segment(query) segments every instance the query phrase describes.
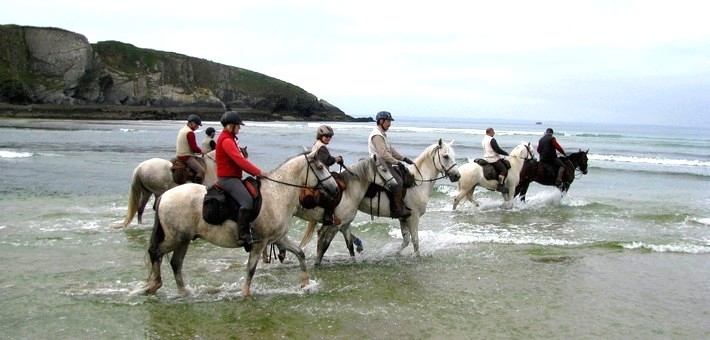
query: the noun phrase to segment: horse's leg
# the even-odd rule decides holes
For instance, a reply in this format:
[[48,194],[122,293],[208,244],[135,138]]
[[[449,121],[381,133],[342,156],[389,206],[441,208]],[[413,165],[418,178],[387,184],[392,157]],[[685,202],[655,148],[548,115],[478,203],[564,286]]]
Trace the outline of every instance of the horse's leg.
[[521,202],[525,202],[526,193],[528,189],[530,182],[526,182],[519,184],[520,186],[520,194],[519,192]]
[[[401,219],[399,220],[400,224],[400,227],[403,238],[402,244],[401,244],[400,248],[397,253],[399,254],[409,245],[410,241],[411,234],[410,233],[410,229],[407,222],[409,218],[405,219]],[[415,252],[418,251],[418,245],[415,245]]]
[[475,189],[477,185],[474,185],[467,193],[467,198],[475,207],[479,207],[479,202],[478,204],[477,200],[473,194]]
[[350,222],[341,223],[341,227],[333,225],[327,226],[323,226],[319,229],[318,233],[317,248],[317,254],[316,259],[314,265],[320,265],[323,257],[334,237],[340,229],[341,230],[347,224],[349,228]]
[[310,279],[306,264],[305,255],[302,249],[296,243],[292,241],[286,236],[280,240],[275,243],[280,248],[286,249],[294,254],[298,258],[301,271],[301,276],[300,274],[301,282],[301,288],[305,288],[310,282]]
[[189,294],[189,291],[185,287],[185,286],[181,271],[184,258],[188,249],[191,240],[187,240],[181,242],[176,246],[174,251],[170,262],[176,282],[179,295],[185,296]]
[[242,296],[246,298],[250,296],[250,286],[258,263],[261,255],[267,247],[267,243],[266,240],[262,240],[262,241],[254,243],[250,252],[246,268],[247,275],[246,276],[242,291]]
[[464,190],[460,187],[459,186],[459,191],[456,197],[454,198],[452,210],[456,210],[457,207],[461,200],[469,194],[469,192],[465,190]]
[[[137,219],[139,224],[143,223],[142,222],[142,216],[145,210],[145,207],[153,194],[149,192],[144,190],[141,194],[137,209]],[[157,201],[157,194],[155,197]],[[155,209],[155,207],[152,208]]]

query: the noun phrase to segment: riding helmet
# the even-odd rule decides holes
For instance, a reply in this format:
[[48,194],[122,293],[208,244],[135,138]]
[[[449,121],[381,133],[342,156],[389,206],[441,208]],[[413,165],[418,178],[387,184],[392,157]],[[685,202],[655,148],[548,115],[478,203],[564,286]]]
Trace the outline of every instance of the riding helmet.
[[326,125],[321,125],[317,130],[316,140],[317,139],[319,140],[324,136],[332,137],[334,135],[334,131],[333,130],[330,126]]
[[188,123],[192,123],[192,122],[196,123],[200,126],[202,125],[201,120],[201,119],[198,115],[194,114],[192,114],[188,116],[188,120],[187,121]]
[[245,125],[239,115],[236,111],[226,111],[222,116],[220,121],[222,125],[226,127],[228,124],[232,124]]
[[377,113],[376,118],[378,121],[381,119],[387,120],[394,121],[394,120],[389,112],[385,111],[381,111]]
[[552,134],[554,133],[552,128],[547,128],[546,131],[546,133]]
[[210,136],[214,133],[216,132],[214,128],[212,127],[208,127],[205,132],[206,134],[206,135]]

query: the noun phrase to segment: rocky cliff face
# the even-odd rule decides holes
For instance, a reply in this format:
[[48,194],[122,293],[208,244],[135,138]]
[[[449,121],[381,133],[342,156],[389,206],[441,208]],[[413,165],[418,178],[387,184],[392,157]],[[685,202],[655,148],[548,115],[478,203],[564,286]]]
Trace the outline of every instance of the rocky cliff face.
[[132,45],[109,40],[91,45],[83,35],[56,28],[44,28],[8,25],[0,25],[0,103],[17,104],[52,104],[65,106],[105,105],[112,108],[123,107],[134,111],[138,108],[167,112],[184,112],[187,107],[194,112],[222,112],[226,109],[235,109],[253,118],[274,119],[332,120],[354,120],[336,107],[296,86],[252,71],[174,53],[138,48]]

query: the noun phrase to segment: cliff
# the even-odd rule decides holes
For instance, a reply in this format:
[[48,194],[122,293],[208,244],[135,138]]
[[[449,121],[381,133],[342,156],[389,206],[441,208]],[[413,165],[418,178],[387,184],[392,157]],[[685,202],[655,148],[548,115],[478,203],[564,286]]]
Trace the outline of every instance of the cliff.
[[248,120],[330,120],[349,121],[360,120],[347,115],[337,107],[294,85],[253,71],[174,53],[141,48],[117,41],[105,41],[91,44],[83,35],[57,28],[45,28],[10,25],[0,25],[0,116],[56,118],[119,119],[181,119],[192,113],[198,113],[206,120],[217,120],[226,109],[238,110]]

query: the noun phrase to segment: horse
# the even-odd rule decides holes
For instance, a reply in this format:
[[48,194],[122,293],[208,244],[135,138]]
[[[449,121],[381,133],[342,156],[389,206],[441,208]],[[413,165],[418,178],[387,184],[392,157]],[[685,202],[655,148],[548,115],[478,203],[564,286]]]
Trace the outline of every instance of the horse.
[[[274,244],[293,253],[299,259],[301,272],[301,289],[309,283],[309,276],[303,251],[285,235],[289,232],[292,217],[296,210],[300,191],[304,188],[318,189],[326,195],[334,195],[338,189],[337,183],[324,165],[314,158],[314,153],[310,152],[288,159],[265,177],[261,177],[261,190],[262,204],[258,215],[252,223],[252,228],[257,237],[253,244],[246,267],[247,275],[241,292],[244,297],[250,296],[250,286],[261,254],[269,244]],[[170,189],[160,196],[156,205],[155,219],[148,252],[151,263],[149,276],[141,291],[147,294],[153,294],[162,286],[161,267],[162,257],[170,252],[174,253],[170,262],[180,295],[186,295],[190,292],[185,287],[181,272],[183,260],[191,241],[200,238],[220,247],[233,248],[244,246],[233,234],[238,225],[230,219],[219,225],[212,225],[203,220],[202,212],[206,186],[189,183]]]
[[[179,185],[173,179],[171,171],[172,163],[166,159],[156,158],[152,158],[141,163],[133,170],[132,181],[129,191],[127,212],[122,227],[128,226],[137,214],[138,223],[142,223],[142,217],[146,205],[153,195],[156,199],[168,190]],[[214,151],[205,154],[205,177],[203,183],[211,184],[215,182],[217,178],[216,173],[216,164]]]
[[[408,188],[404,201],[405,205],[411,209],[411,216],[404,218],[399,218],[400,227],[403,237],[403,241],[397,253],[400,254],[409,244],[411,239],[414,254],[419,255],[419,237],[418,233],[420,217],[426,212],[426,207],[435,182],[439,179],[448,178],[452,182],[459,181],[460,175],[452,145],[453,141],[445,144],[440,138],[438,142],[430,145],[415,159],[413,164],[407,166],[407,171],[414,175],[415,186]],[[351,224],[355,217],[357,210],[367,213],[373,216],[391,217],[390,201],[387,195],[377,193],[374,198],[364,197],[356,205],[340,206],[340,210],[336,209],[336,216],[340,217],[343,222],[339,229],[345,236],[348,248],[352,250],[352,243]],[[318,242],[316,264],[320,263],[326,250],[339,228],[327,228],[318,234]],[[373,179],[379,175],[372,174],[367,177],[360,177],[356,179],[363,185],[369,186]]]
[[[520,177],[520,181],[515,190],[515,196],[519,195],[522,202],[524,202],[529,185],[532,181],[548,186],[555,186],[556,176],[548,172],[545,168],[544,163],[533,160],[525,163],[521,171]],[[558,157],[562,161],[565,167],[565,174],[561,185],[559,189],[564,194],[568,191],[575,177],[575,173],[578,168],[582,175],[586,175],[588,171],[588,159],[587,154],[589,150],[585,151],[580,150],[565,157]]]
[[[497,188],[498,182],[494,175],[494,179],[486,179],[484,175],[484,170],[482,166],[477,163],[472,161],[463,165],[459,169],[461,173],[461,179],[458,183],[458,193],[453,202],[453,210],[455,210],[463,198],[467,198],[473,205],[478,206],[478,202],[473,195],[475,188],[479,185],[494,192]],[[507,159],[511,165],[504,183],[507,192],[502,193],[504,200],[503,207],[507,208],[511,208],[513,204],[514,191],[520,179],[520,174],[524,161],[534,158],[534,154],[529,143],[521,143],[513,149]]]
[[[376,161],[372,158],[363,158],[354,164],[344,168],[339,173],[345,184],[341,199],[334,211],[334,215],[343,220],[353,220],[358,210],[357,208],[360,202],[365,196],[369,187],[374,179],[375,184],[382,186],[385,185],[384,180],[377,174],[376,165]],[[301,242],[300,247],[302,248],[311,240],[317,224],[322,221],[323,217],[324,209],[319,207],[309,209],[299,206],[296,216],[308,222],[308,225]],[[355,257],[355,251],[353,244],[358,243],[358,252],[362,251],[361,244],[356,236],[337,226],[323,226],[319,232],[319,241],[325,233],[335,233],[339,230],[342,232],[351,257]],[[329,245],[319,242],[317,246],[319,254],[324,254]],[[320,258],[316,260],[315,265],[320,265]],[[279,255],[279,259],[283,259],[283,250]]]

